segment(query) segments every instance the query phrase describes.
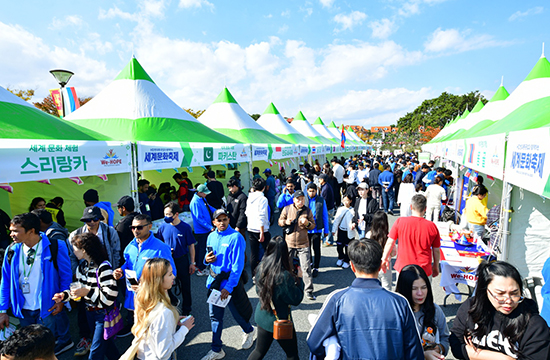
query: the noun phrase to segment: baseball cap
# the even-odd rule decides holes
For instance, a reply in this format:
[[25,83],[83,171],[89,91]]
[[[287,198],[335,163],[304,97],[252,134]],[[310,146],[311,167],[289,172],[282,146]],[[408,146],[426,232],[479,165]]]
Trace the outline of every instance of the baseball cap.
[[356,187],[364,189],[368,189],[369,187],[367,183],[363,182],[362,182]]
[[223,214],[229,216],[228,212],[224,209],[220,209],[216,210],[213,214],[213,219],[215,219],[221,215]]
[[303,191],[302,190],[298,190],[294,192],[293,197],[293,198],[297,198],[303,196],[305,196]]
[[94,219],[104,220],[104,218],[99,207],[93,206],[89,206],[84,209],[83,215],[81,219],[79,220],[83,221],[87,220]]
[[118,201],[116,204],[117,207],[124,207],[129,208],[131,204],[132,208],[134,205],[134,200],[129,196],[122,196]]
[[267,173],[271,173],[272,172],[270,168],[266,168],[263,172],[264,174]]
[[197,187],[197,192],[201,192],[207,195],[211,193],[211,192],[205,184],[202,184]]

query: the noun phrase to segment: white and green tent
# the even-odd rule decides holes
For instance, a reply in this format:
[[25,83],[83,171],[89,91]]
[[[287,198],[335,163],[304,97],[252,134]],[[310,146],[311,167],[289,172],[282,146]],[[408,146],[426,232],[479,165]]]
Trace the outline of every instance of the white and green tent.
[[340,144],[340,139],[337,139],[332,132],[329,131],[320,117],[318,117],[314,123],[312,125],[313,128],[320,134],[334,143],[330,146],[332,150],[331,152],[340,152],[340,147],[335,145],[336,144]]
[[284,140],[292,144],[301,145],[305,145],[318,144],[318,142],[308,138],[302,134],[288,123],[283,117],[273,103],[270,103],[267,108],[257,121],[258,124],[271,133]]
[[249,150],[238,141],[215,131],[202,124],[175,103],[158,87],[136,59],[132,58],[126,66],[111,83],[90,101],[65,118],[71,122],[113,137],[118,140],[126,140],[137,144],[137,165],[140,171],[149,170],[171,169],[185,167],[244,162],[249,161]]

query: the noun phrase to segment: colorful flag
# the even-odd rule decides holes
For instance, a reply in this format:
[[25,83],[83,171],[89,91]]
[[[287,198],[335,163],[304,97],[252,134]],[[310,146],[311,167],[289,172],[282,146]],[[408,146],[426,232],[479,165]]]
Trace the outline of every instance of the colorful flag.
[[487,179],[488,179],[492,181],[496,180],[493,178],[495,177],[489,176],[491,175],[486,175]]
[[345,129],[344,125],[342,125],[341,140],[341,148],[345,148],[345,144],[346,138],[345,133]]
[[469,178],[472,173],[471,169],[468,168],[466,171],[467,172],[463,175],[467,178]]
[[476,172],[474,171],[470,177],[471,180],[477,183],[478,176],[478,172]]
[[104,181],[108,181],[108,176],[105,174],[100,174],[102,175],[97,175],[98,177]]
[[62,117],[64,116],[63,107],[62,93],[61,93],[60,89],[50,89],[50,94],[58,112],[59,116]]
[[80,107],[79,101],[74,87],[66,87],[64,88],[63,89],[63,102],[64,116],[68,115],[73,112]]
[[7,183],[1,183],[0,185],[0,189],[2,189],[10,193],[13,193],[13,187]]
[[41,180],[37,181],[37,182],[49,185],[51,185],[50,180],[48,179],[43,179],[45,180]]
[[84,183],[80,177],[69,177],[69,179],[76,183],[78,185],[83,185]]
[[460,171],[462,171],[465,167],[462,165],[460,167]]

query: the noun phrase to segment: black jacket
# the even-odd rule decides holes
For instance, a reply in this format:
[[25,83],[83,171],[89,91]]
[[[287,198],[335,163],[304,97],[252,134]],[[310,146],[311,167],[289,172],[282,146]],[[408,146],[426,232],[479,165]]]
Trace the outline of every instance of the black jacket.
[[[369,231],[372,225],[372,221],[374,213],[378,212],[378,205],[377,201],[370,196],[368,196],[367,199],[366,212],[363,217],[363,219],[365,222],[365,233]],[[359,206],[361,202],[361,197],[358,197],[355,203],[354,212],[353,222],[357,227],[359,218],[358,216],[359,210]]]
[[[520,354],[519,359],[525,359],[540,360],[549,358],[550,350],[550,331],[546,322],[538,313],[538,309],[536,303],[530,299],[526,299],[509,315],[505,315],[497,311],[493,310],[494,314],[489,332],[490,342],[485,336],[481,339],[482,344],[478,344],[477,338],[472,340],[481,349],[493,351],[512,356],[509,339],[504,339],[500,330],[506,317],[512,318],[522,313],[530,312],[531,316],[518,345]],[[468,359],[465,341],[464,338],[465,330],[474,328],[473,322],[468,313],[473,300],[471,297],[463,303],[458,310],[456,317],[453,323],[449,340],[453,355],[458,359]]]
[[235,194],[229,193],[227,197],[227,209],[229,213],[230,223],[232,228],[246,229],[247,225],[247,218],[245,214],[247,201],[247,196],[240,190]]
[[327,209],[327,210],[331,211],[330,210],[334,209],[334,193],[333,189],[329,183],[328,182],[321,186],[320,194],[324,199],[326,203]]
[[207,184],[208,189],[212,192],[206,196],[206,199],[208,203],[209,204],[216,209],[221,209],[223,204],[224,189],[222,183],[216,180],[217,181],[209,181]]
[[380,169],[374,168],[369,171],[368,180],[369,186],[372,188],[381,188],[381,186],[378,182],[378,178],[381,173]]

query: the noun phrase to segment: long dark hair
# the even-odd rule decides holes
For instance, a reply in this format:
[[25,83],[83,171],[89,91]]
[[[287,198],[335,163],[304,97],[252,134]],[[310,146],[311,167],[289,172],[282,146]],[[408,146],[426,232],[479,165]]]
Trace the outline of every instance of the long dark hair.
[[377,211],[373,216],[371,231],[371,239],[378,241],[383,248],[384,248],[388,238],[389,230],[388,218],[386,213],[382,211]]
[[[497,261],[490,263],[484,261],[479,265],[477,273],[478,279],[475,294],[468,313],[473,322],[478,327],[471,329],[467,328],[464,336],[472,336],[481,339],[488,334],[491,327],[496,310],[488,297],[488,286],[496,276],[501,276],[507,278],[512,278],[517,284],[521,295],[523,292],[522,280],[518,271],[513,265],[503,261]],[[501,328],[502,335],[512,344],[519,343],[524,333],[532,312],[538,313],[536,309],[531,310],[526,306],[526,302],[517,305],[523,308],[514,316],[503,316]],[[512,352],[519,355],[518,349],[512,345]]]
[[270,310],[274,287],[281,283],[283,272],[289,272],[292,277],[296,277],[292,270],[289,255],[288,247],[285,240],[280,236],[274,236],[269,242],[265,251],[264,257],[259,266],[260,279],[256,279],[256,283],[259,289],[259,300],[261,305],[261,309],[266,310]]
[[37,197],[33,198],[29,207],[29,212],[31,212],[36,209],[37,204],[42,201],[45,203],[46,203],[45,199],[41,197]]
[[421,306],[421,308],[424,314],[423,323],[423,328],[430,327],[437,330],[435,319],[435,308],[431,284],[424,270],[420,266],[412,264],[414,265],[408,265],[403,268],[399,274],[396,286],[396,292],[401,294],[406,298],[413,309],[415,304],[412,295],[412,290],[413,282],[419,279],[424,280],[428,289],[426,298],[424,302]]

